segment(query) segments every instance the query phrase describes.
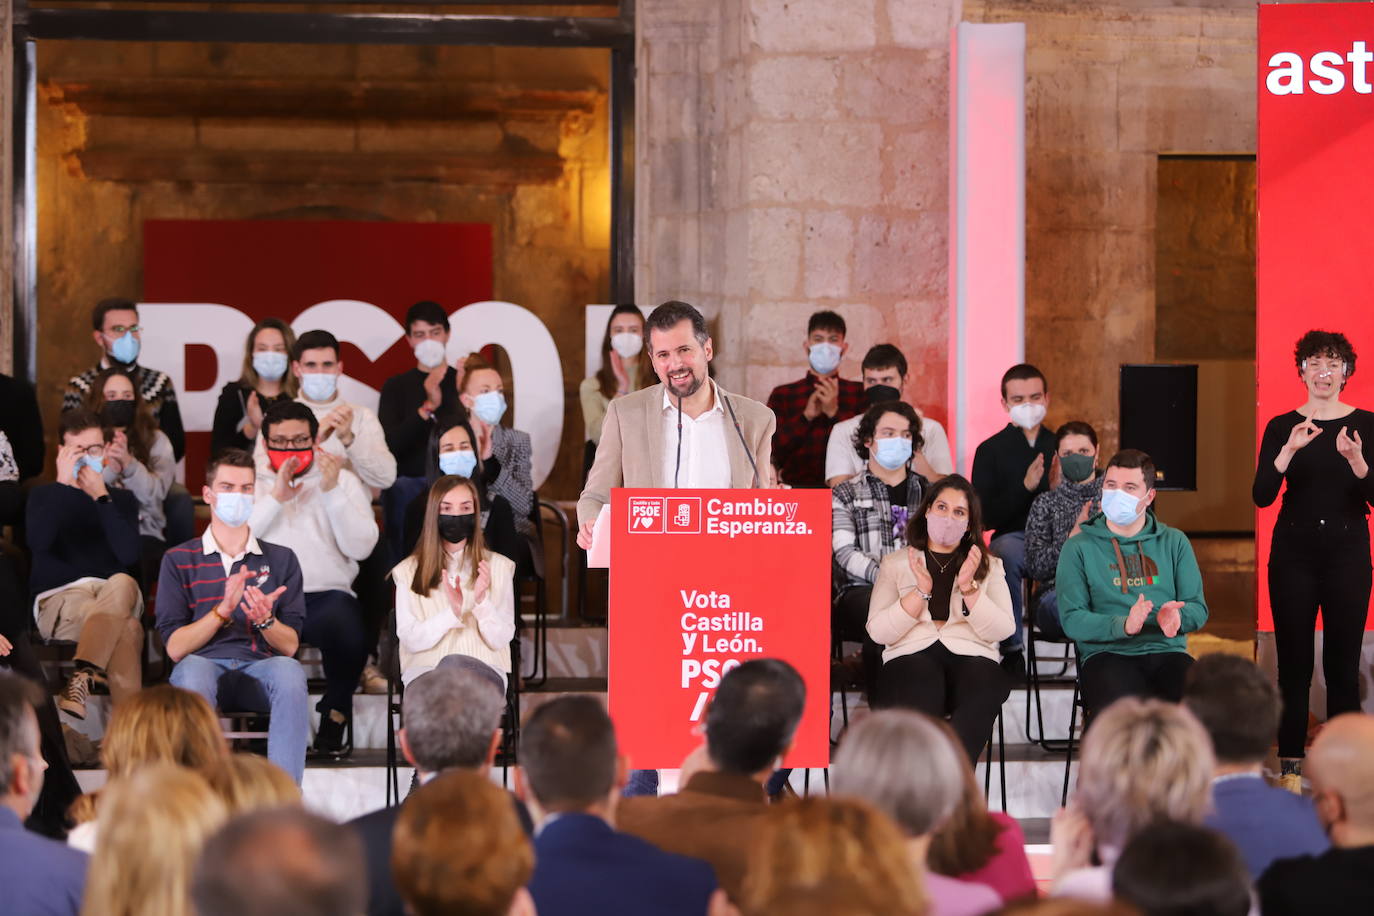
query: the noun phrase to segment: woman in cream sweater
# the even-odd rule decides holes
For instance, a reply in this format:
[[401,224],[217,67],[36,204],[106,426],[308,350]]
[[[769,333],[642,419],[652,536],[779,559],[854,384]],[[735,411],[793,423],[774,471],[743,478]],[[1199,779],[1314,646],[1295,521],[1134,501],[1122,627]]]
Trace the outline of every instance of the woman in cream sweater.
[[910,708],[950,722],[973,762],[978,760],[1011,685],[998,662],[998,642],[1015,631],[1012,604],[999,559],[986,552],[977,493],[967,479],[954,474],[934,483],[907,525],[905,549],[889,554],[882,562],[871,597],[867,628],[873,640],[884,647],[878,705]]
[[468,478],[445,474],[430,487],[421,532],[413,553],[391,571],[396,588],[396,616],[402,680],[405,684],[433,668],[447,655],[466,655],[487,663],[506,680],[511,672],[510,642],[516,631],[513,584],[514,562],[485,548],[481,526],[476,524],[478,504],[477,488]]

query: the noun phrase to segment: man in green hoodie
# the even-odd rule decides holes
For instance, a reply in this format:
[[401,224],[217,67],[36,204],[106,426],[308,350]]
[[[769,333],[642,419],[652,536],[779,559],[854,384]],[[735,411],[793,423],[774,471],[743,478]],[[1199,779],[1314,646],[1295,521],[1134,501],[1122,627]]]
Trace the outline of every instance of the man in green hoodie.
[[1185,675],[1193,660],[1187,653],[1186,634],[1200,629],[1208,619],[1200,571],[1187,536],[1157,520],[1148,510],[1155,497],[1155,466],[1147,453],[1128,448],[1117,453],[1108,463],[1102,484],[1102,513],[1091,518],[1065,543],[1058,564],[1056,578],[1062,629],[1077,645],[1080,658],[1080,685],[1084,706],[1090,716],[1124,696],[1152,697],[1177,702],[1182,698]]

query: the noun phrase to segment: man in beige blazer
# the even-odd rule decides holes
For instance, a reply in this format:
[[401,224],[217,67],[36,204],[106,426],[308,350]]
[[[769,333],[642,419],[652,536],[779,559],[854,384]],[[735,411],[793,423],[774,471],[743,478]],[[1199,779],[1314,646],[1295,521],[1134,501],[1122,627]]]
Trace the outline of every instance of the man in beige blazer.
[[590,549],[592,526],[614,487],[750,488],[772,486],[771,445],[776,423],[772,410],[759,402],[724,390],[708,377],[707,367],[713,356],[713,344],[700,311],[685,302],[669,301],[655,308],[645,323],[648,353],[660,383],[609,402],[595,460],[577,507],[580,526],[578,544]]

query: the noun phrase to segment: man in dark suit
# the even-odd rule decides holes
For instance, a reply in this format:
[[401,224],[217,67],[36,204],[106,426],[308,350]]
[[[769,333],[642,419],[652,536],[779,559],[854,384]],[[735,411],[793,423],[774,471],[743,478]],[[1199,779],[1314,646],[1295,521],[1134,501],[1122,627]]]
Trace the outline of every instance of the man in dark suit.
[[[405,691],[402,706],[403,727],[398,734],[402,753],[415,769],[420,785],[446,770],[463,769],[485,773],[491,765],[501,740],[500,722],[505,703],[499,677],[494,672],[481,670],[481,663],[465,665],[461,656],[450,656],[457,664],[444,660],[437,668],[415,679]],[[350,822],[362,838],[369,880],[368,916],[402,916],[405,911],[391,872],[392,834],[402,807],[398,805],[372,812]],[[512,797],[521,821],[529,833],[529,813]]]
[[535,840],[536,865],[529,887],[540,916],[590,916],[611,913],[654,913],[663,916],[704,916],[717,883],[712,868],[703,861],[666,853],[638,838],[616,831],[613,825],[620,794],[627,777],[627,759],[619,754],[613,725],[601,702],[590,696],[561,697],[539,707],[522,727],[517,788],[542,822]]
[[805,685],[799,673],[786,661],[756,658],[733,669],[723,677],[707,712],[705,730],[706,767],[690,775],[676,796],[625,798],[618,807],[617,822],[620,828],[670,852],[705,860],[712,865],[723,890],[738,902],[756,826],[767,809],[764,784],[793,745],[805,703]]
[[33,687],[15,675],[0,672],[0,886],[3,890],[5,912],[50,916],[74,916],[80,910],[88,857],[63,844],[28,832],[22,826],[41,790],[46,764],[40,752],[38,724],[30,700]]

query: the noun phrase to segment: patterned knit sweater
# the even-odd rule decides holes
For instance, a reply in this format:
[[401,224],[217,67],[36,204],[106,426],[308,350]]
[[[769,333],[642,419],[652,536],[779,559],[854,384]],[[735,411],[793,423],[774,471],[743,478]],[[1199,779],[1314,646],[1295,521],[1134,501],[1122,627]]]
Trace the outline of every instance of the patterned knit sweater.
[[1102,472],[1098,470],[1093,477],[1080,483],[1063,480],[1059,486],[1036,497],[1029,512],[1025,529],[1025,553],[1024,570],[1027,576],[1047,587],[1053,587],[1059,556],[1085,501],[1092,500],[1089,517],[1100,511]]

